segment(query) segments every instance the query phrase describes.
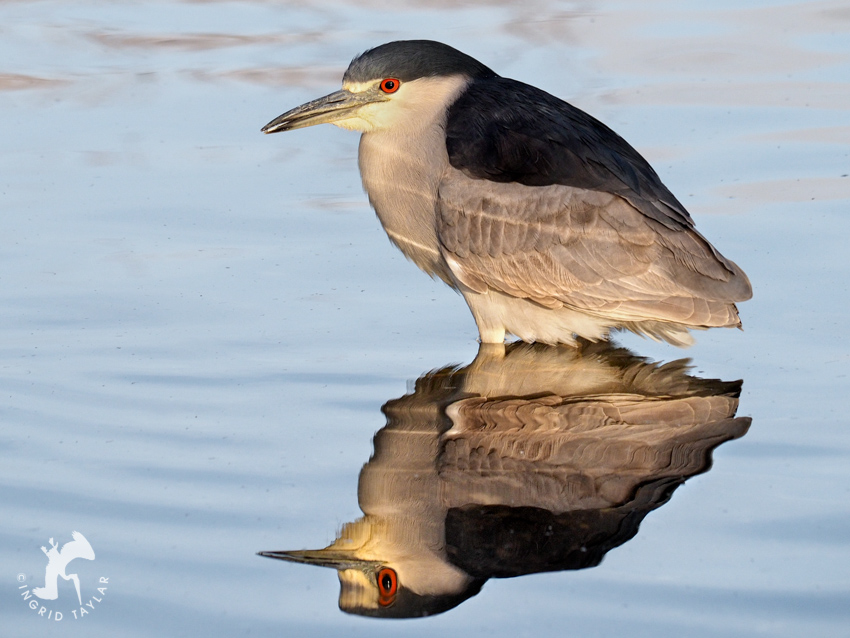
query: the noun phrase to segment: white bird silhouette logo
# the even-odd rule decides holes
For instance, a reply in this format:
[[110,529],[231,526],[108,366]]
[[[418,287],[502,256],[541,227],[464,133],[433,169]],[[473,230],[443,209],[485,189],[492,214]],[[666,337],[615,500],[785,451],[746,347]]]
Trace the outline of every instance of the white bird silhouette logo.
[[58,577],[61,576],[65,580],[72,580],[75,585],[79,603],[81,604],[80,584],[78,574],[65,574],[67,565],[76,558],[95,560],[95,553],[87,539],[79,532],[73,530],[72,535],[73,540],[65,544],[59,549],[53,538],[49,538],[50,550],[42,546],[42,550],[48,558],[45,577],[45,586],[31,589],[33,594],[44,600],[55,600],[58,596]]

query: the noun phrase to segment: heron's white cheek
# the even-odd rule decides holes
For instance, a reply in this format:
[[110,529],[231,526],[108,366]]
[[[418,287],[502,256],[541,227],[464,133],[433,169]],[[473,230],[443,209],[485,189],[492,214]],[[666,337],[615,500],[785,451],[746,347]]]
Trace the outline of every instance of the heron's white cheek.
[[388,100],[364,105],[357,110],[356,117],[357,122],[351,122],[356,125],[356,130],[360,130],[366,132],[382,129],[390,128],[396,125],[404,115],[403,110],[398,104]]
[[393,109],[385,102],[366,104],[358,108],[352,113],[350,117],[333,122],[335,125],[345,129],[363,132],[370,132],[380,128],[384,128],[388,125],[387,118],[387,111]]

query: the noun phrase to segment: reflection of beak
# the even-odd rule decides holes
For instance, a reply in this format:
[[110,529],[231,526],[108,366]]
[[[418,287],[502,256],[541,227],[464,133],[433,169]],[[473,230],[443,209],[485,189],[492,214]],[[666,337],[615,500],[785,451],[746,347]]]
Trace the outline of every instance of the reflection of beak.
[[388,100],[380,91],[366,91],[362,93],[354,93],[343,89],[304,104],[284,113],[267,124],[261,130],[267,134],[296,129],[324,123],[331,123],[352,117],[359,108],[367,104]]
[[331,549],[322,549],[318,550],[276,551],[259,552],[258,555],[286,561],[332,568],[339,570],[346,570],[350,569],[363,570],[380,566],[379,562],[358,559],[351,556],[350,552]]

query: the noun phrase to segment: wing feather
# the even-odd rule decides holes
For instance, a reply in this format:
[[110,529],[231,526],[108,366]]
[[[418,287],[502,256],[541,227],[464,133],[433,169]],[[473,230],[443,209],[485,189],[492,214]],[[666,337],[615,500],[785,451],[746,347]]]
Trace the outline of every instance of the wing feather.
[[628,321],[655,320],[680,322],[689,325],[737,325],[737,312],[732,302],[748,298],[750,294],[747,278],[735,264],[725,259],[693,228],[681,226],[675,230],[643,214],[619,195],[561,185],[535,186],[478,179],[449,167],[438,190],[437,232],[444,257],[458,282],[479,293],[494,290],[552,307],[566,306]]

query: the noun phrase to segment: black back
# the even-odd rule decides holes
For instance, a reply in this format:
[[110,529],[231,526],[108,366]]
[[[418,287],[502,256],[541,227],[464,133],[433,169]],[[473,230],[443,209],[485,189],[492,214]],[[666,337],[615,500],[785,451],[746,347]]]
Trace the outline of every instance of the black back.
[[613,193],[623,197],[644,214],[672,229],[693,228],[693,222],[684,207],[663,184],[648,162],[620,136],[590,115],[538,88],[510,79],[494,76],[474,79],[467,89],[450,107],[446,124],[447,148],[451,165],[472,177],[499,182],[516,182],[527,186],[561,185]]

